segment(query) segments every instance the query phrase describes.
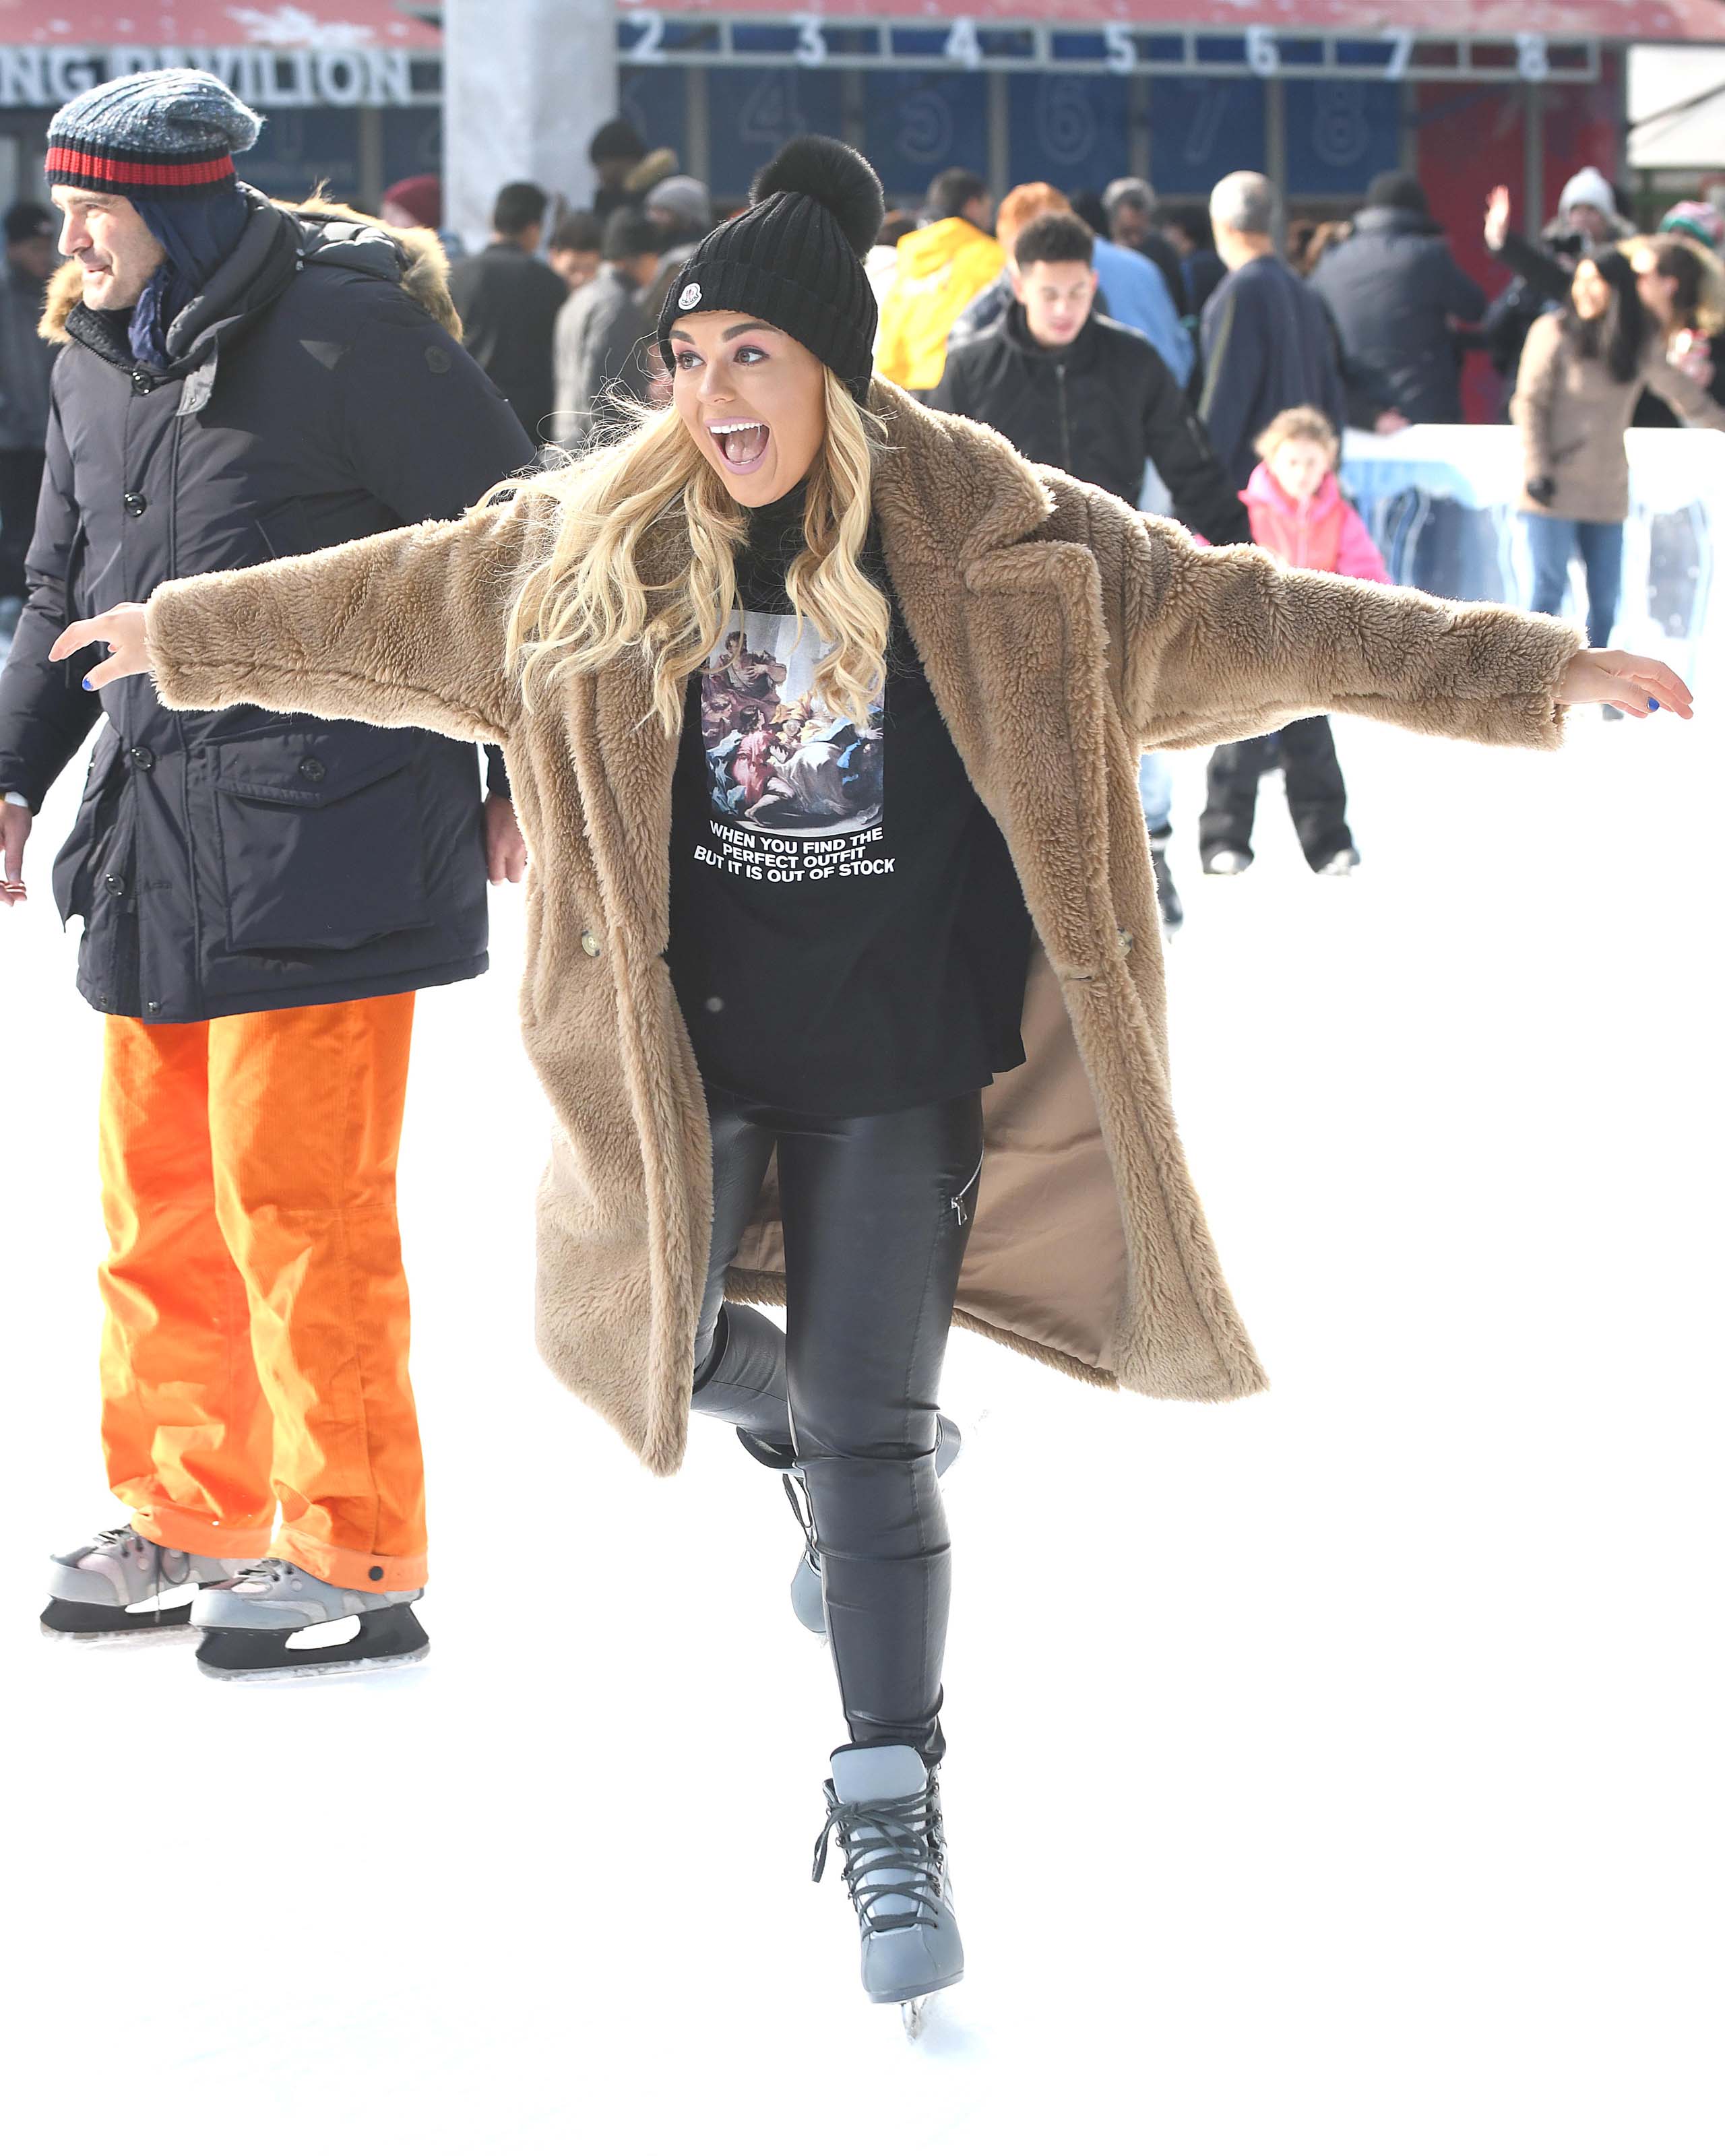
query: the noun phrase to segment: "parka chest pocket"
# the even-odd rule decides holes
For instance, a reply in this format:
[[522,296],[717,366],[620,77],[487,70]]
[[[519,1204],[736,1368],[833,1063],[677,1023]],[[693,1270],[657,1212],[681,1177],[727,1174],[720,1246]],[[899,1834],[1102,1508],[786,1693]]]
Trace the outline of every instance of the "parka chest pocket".
[[388,935],[430,925],[413,739],[358,724],[309,727],[218,745],[214,791],[230,947],[237,950],[352,949]]

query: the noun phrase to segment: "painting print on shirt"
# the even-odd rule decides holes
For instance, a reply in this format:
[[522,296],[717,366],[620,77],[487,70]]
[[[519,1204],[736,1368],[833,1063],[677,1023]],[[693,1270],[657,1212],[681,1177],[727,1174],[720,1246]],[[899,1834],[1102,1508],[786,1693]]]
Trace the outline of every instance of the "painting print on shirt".
[[878,694],[862,724],[835,716],[814,694],[812,682],[829,645],[793,615],[733,609],[725,637],[700,670],[701,727],[711,813],[708,844],[696,848],[696,860],[749,880],[792,883],[892,873],[893,862],[882,852],[885,752],[882,702]]

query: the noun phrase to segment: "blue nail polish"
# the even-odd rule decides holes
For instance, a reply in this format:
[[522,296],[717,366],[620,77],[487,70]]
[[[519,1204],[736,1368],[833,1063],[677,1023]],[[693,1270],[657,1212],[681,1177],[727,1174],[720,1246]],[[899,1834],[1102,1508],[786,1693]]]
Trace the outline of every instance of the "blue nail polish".
[[1661,706],[1656,698],[1649,697],[1649,711],[1652,711],[1659,710]]
[[82,686],[87,690],[91,690],[93,684],[89,677],[85,677]]

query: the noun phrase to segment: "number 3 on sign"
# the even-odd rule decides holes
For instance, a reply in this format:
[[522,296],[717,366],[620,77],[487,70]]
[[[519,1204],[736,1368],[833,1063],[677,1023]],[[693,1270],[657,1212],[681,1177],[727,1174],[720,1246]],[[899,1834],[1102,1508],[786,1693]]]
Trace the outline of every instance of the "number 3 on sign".
[[825,65],[829,57],[820,17],[802,13],[793,18],[798,31],[798,37],[793,54],[798,64],[805,67]]
[[961,16],[955,20],[943,49],[944,56],[948,61],[968,69],[975,69],[980,65],[983,55],[975,22],[971,17]]

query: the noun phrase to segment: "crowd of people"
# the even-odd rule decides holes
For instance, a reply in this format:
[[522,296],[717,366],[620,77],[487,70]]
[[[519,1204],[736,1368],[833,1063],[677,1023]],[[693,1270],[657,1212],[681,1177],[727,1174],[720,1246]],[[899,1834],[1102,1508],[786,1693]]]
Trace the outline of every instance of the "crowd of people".
[[[371,1671],[423,1657],[428,1527],[395,1183],[417,998],[486,968],[489,880],[529,883],[520,1017],[555,1127],[540,1198],[536,1344],[561,1381],[663,1475],[706,1416],[785,1481],[803,1532],[794,1604],[830,1648],[847,1739],[832,1751],[815,1876],[837,1843],[871,2000],[911,2005],[963,1976],[939,1791],[951,1553],[939,1479],[960,1444],[939,1392],[955,1316],[1050,1368],[1159,1399],[1224,1402],[1264,1386],[1178,1142],[1165,1056],[1166,750],[1215,750],[1200,846],[1215,874],[1249,864],[1255,785],[1276,755],[1310,865],[1337,875],[1358,861],[1324,704],[1456,740],[1553,748],[1584,701],[1691,715],[1678,675],[1549,619],[1395,589],[1336,475],[1343,421],[1402,424],[1380,323],[1368,352],[1278,249],[1276,189],[1244,172],[1216,187],[1207,226],[1158,227],[1148,188],[1127,179],[1092,205],[1029,187],[994,209],[976,174],[949,172],[883,263],[880,180],[854,147],[819,136],[787,144],[732,218],[619,124],[595,139],[595,209],[571,218],[528,181],[501,192],[487,245],[449,265],[429,188],[382,221],[327,202],[274,203],[238,173],[264,121],[213,74],[170,69],[86,88],[54,116],[45,164],[64,264],[36,212],[8,221],[11,323],[53,346],[25,603],[0,680],[0,910],[22,904],[34,818],[87,737],[96,742],[51,885],[61,917],[81,916],[77,988],[101,1019],[100,1436],[121,1521],[53,1558],[43,1630],[61,1644],[178,1635],[223,1681]],[[1594,440],[1572,454],[1568,403],[1615,428],[1643,383],[1700,418],[1706,391],[1674,362],[1649,259],[1594,249],[1526,338],[1531,513],[1590,528],[1615,506],[1615,469]],[[1176,516],[1138,513],[1153,472]]]
[[[1590,167],[1564,186],[1555,216],[1536,239],[1517,232],[1508,188],[1490,192],[1482,238],[1510,279],[1492,299],[1460,265],[1415,177],[1384,173],[1349,219],[1291,222],[1263,175],[1230,174],[1203,208],[1163,206],[1147,181],[1130,176],[1072,198],[1047,182],[1019,184],[996,205],[982,176],[958,167],[937,174],[918,211],[890,210],[864,266],[879,307],[876,371],[936,408],[985,421],[1024,452],[1151,511],[1169,511],[1212,545],[1255,537],[1303,563],[1347,567],[1367,557],[1336,543],[1342,501],[1332,449],[1324,484],[1306,501],[1286,495],[1266,443],[1284,439],[1290,414],[1317,413],[1331,434],[1463,419],[1462,371],[1470,352],[1485,352],[1500,382],[1492,409],[1521,431],[1527,479],[1522,502],[1538,609],[1562,612],[1575,557],[1582,562],[1593,640],[1607,642],[1620,602],[1628,427],[1725,424],[1725,370],[1714,354],[1725,321],[1725,214],[1712,200],[1684,202],[1642,234],[1622,192]],[[500,190],[486,245],[470,254],[444,225],[440,182],[432,174],[398,181],[378,206],[385,223],[438,233],[464,341],[539,448],[578,454],[670,390],[653,331],[672,282],[719,218],[708,188],[619,117],[591,139],[592,207],[570,209],[530,180]],[[16,617],[46,427],[49,348],[34,335],[58,229],[49,210],[23,202],[9,212],[0,316],[0,631]],[[1299,729],[1214,759],[1199,851],[1207,874],[1240,874],[1251,861],[1247,773],[1281,761],[1312,870],[1342,875],[1358,865],[1327,723],[1317,713]],[[1172,779],[1160,759],[1147,758],[1141,781],[1167,933],[1184,916],[1168,861]]]

